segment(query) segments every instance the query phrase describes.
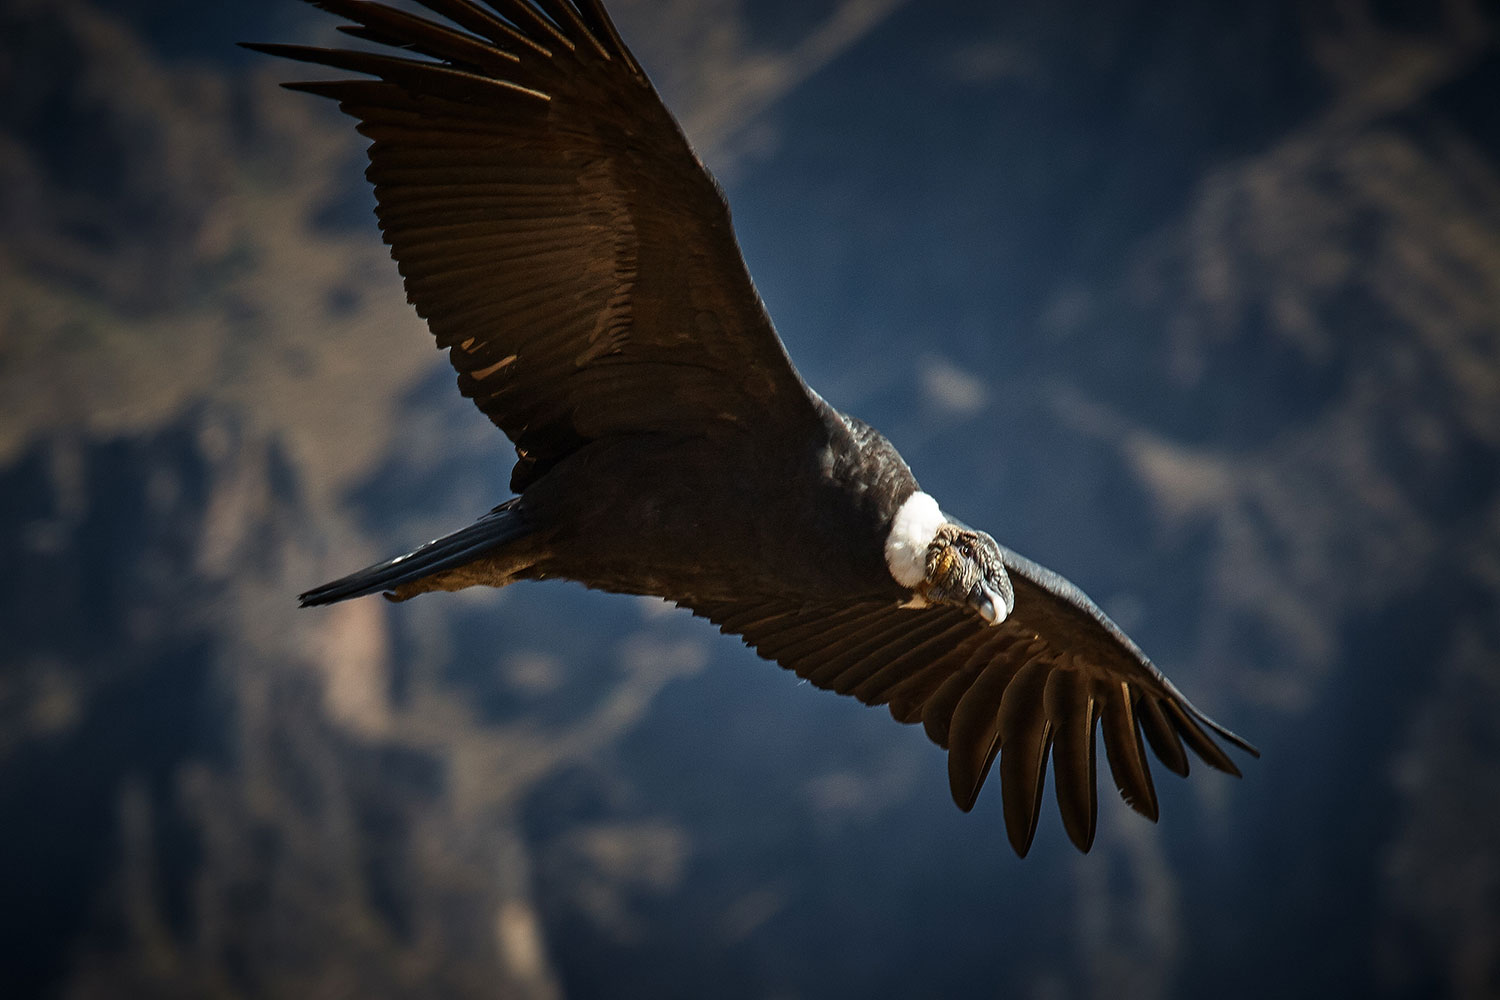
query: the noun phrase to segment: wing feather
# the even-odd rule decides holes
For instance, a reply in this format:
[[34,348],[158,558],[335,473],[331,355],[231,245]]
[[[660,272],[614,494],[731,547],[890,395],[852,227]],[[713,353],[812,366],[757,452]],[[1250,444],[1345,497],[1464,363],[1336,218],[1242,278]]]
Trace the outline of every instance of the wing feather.
[[1153,751],[1168,769],[1185,778],[1190,770],[1189,760],[1176,730],[1168,721],[1162,707],[1156,698],[1146,695],[1139,700],[1137,713],[1145,736]]
[[982,661],[966,665],[948,676],[923,706],[921,720],[929,739],[944,749],[950,749],[952,724],[959,704],[964,696],[978,679],[988,661]]
[[[924,723],[930,738],[946,748],[947,727],[961,691],[954,695],[944,714],[940,694],[954,679],[966,676],[977,677],[977,672],[997,653],[984,642],[984,637],[972,635],[960,645],[961,659],[954,663],[947,656],[936,659],[924,666],[903,676],[892,676],[892,685],[881,689],[888,693],[893,717],[905,724]],[[888,671],[883,668],[872,680],[881,680]],[[935,726],[940,726],[942,737],[935,736]]]
[[872,629],[872,636],[855,649],[845,651],[824,666],[823,670],[836,669],[840,693],[855,693],[863,700],[869,700],[872,676],[882,668],[889,657],[899,657],[924,647],[951,627],[950,623],[941,620],[923,621],[927,616],[918,613],[908,616],[881,616],[883,628]]
[[1053,727],[1045,706],[1045,692],[1050,668],[1045,660],[1036,659],[1025,664],[1005,690],[999,708],[1002,806],[1008,838],[1018,856],[1025,857],[1033,841],[1040,813],[1047,761],[1053,737]]
[[996,660],[985,666],[964,692],[954,708],[949,729],[949,748],[948,769],[951,795],[962,810],[969,811],[976,800],[981,786],[1001,745],[1003,714],[996,712],[994,706],[1002,700],[1017,671],[1011,664]]
[[1209,737],[1181,706],[1172,700],[1162,701],[1162,706],[1178,734],[1197,755],[1213,768],[1238,777],[1242,774],[1233,762]]
[[815,685],[847,694],[858,681],[847,674],[868,663],[873,655],[897,643],[910,640],[911,623],[881,616],[844,640],[825,647],[825,653],[816,669],[809,671],[808,678]]
[[891,687],[911,678],[913,674],[927,666],[973,634],[972,624],[961,614],[946,614],[930,610],[919,611],[914,621],[930,617],[937,622],[937,626],[892,651],[895,655],[862,685],[862,697],[873,691]]
[[910,608],[883,602],[802,606],[780,597],[683,604],[818,686],[853,695],[868,704],[886,704],[902,722],[921,722],[929,739],[948,751],[949,788],[958,807],[969,810],[997,761],[1007,835],[1018,855],[1029,851],[1039,819],[1047,762],[1052,761],[1058,806],[1067,835],[1080,850],[1088,851],[1097,831],[1097,738],[1100,729],[1113,781],[1128,806],[1155,821],[1159,806],[1145,752],[1146,744],[1170,771],[1187,774],[1185,744],[1214,768],[1239,774],[1215,737],[1256,755],[1254,748],[1198,712],[1091,601],[1063,578],[1007,551],[1016,601],[1011,615],[996,627],[953,607]]
[[1057,802],[1066,832],[1079,851],[1088,852],[1094,840],[1097,816],[1095,724],[1098,718],[1098,706],[1089,689],[1089,678],[1079,670],[1057,669],[1049,675],[1045,694],[1046,710],[1054,731],[1052,748]]
[[1132,808],[1154,822],[1158,819],[1158,804],[1138,725],[1134,714],[1132,693],[1128,682],[1121,681],[1110,687],[1102,698],[1101,723],[1106,755],[1115,784],[1123,800]]
[[[254,49],[367,77],[293,84],[294,88],[334,99],[371,141],[367,177],[375,186],[377,217],[413,303],[453,362],[463,392],[514,441],[521,456],[511,480],[517,492],[589,440],[609,435],[692,429],[698,436],[795,433],[819,426],[818,406],[788,359],[744,268],[723,197],[597,1],[497,0],[417,0],[425,14],[366,0],[312,0],[351,23],[343,27],[382,51],[261,44]],[[486,383],[487,367],[506,362],[502,388]]]

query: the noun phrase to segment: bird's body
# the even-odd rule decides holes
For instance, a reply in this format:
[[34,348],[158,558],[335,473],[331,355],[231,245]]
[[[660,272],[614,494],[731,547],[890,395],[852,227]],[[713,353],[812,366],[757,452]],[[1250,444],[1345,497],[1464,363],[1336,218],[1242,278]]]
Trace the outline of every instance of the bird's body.
[[596,0],[421,0],[452,26],[360,0],[315,0],[356,23],[345,31],[401,53],[278,46],[253,47],[374,77],[290,85],[338,100],[368,137],[379,221],[414,302],[459,372],[459,386],[517,445],[511,499],[463,530],[302,595],[316,605],[382,591],[402,600],[427,591],[563,577],[600,590],[665,597],[712,621],[817,685],[883,705],[948,749],[951,793],[966,810],[998,756],[1010,842],[1024,855],[1035,829],[1046,762],[1051,755],[1067,833],[1085,851],[1095,834],[1095,728],[1102,727],[1112,775],[1126,801],[1154,820],[1157,808],[1141,735],[1170,769],[1187,774],[1185,744],[1216,768],[1238,773],[1207,732],[1254,752],[1194,708],[1078,588],[943,513],[882,434],[831,407],[806,385],[786,355],[738,254],[726,204]]
[[[668,597],[684,604],[793,594],[808,602],[830,602],[846,598],[903,600],[910,596],[890,574],[884,555],[884,543],[895,511],[917,488],[911,472],[883,436],[859,422],[846,427],[830,407],[829,422],[786,448],[767,447],[751,438],[632,437],[588,444],[531,484],[513,510],[533,527],[525,544],[511,546],[506,557],[528,563],[516,578],[567,578],[607,591]],[[403,596],[445,584],[441,574],[409,584]]]

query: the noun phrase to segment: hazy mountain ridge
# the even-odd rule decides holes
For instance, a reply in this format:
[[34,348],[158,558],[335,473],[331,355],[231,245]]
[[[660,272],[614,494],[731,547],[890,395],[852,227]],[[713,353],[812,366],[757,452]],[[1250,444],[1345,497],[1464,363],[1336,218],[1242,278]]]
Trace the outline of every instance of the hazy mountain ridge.
[[[1500,189],[1493,141],[1444,109],[1454,90],[1481,86],[1496,55],[1467,6],[1441,27],[1309,29],[1309,49],[1334,80],[1326,114],[1198,180],[1183,209],[1112,273],[1071,278],[1043,327],[1069,374],[1032,392],[1053,404],[1045,436],[996,439],[968,457],[980,475],[1047,460],[1068,471],[1069,497],[1024,496],[1018,504],[1098,510],[1120,607],[1159,629],[1162,615],[1182,610],[1172,672],[1254,725],[1267,756],[1240,785],[1199,781],[1170,788],[1161,830],[1103,803],[1099,850],[1085,862],[1044,844],[1025,867],[1006,858],[994,810],[965,818],[945,812],[937,752],[878,716],[792,686],[698,623],[561,587],[299,614],[290,594],[473,514],[503,482],[507,448],[449,387],[375,240],[320,221],[354,181],[346,124],[273,89],[279,67],[241,78],[158,63],[122,21],[73,3],[15,5],[0,15],[16,78],[48,81],[0,116],[4,232],[0,384],[13,404],[0,437],[3,550],[25,584],[0,598],[0,630],[13,639],[0,684],[0,781],[14,817],[7,874],[19,897],[8,956],[26,986],[86,995],[403,995],[693,990],[728,977],[730,994],[881,992],[1008,982],[1027,995],[1185,995],[1258,944],[1309,962],[1224,984],[1229,995],[1322,987],[1487,997],[1500,987],[1493,946],[1500,910],[1490,877],[1500,813],[1473,790],[1495,786],[1485,720],[1500,708],[1494,611],[1500,587]],[[1312,878],[1368,907],[1318,953],[1298,953],[1340,909],[1302,893]],[[981,422],[1019,408],[998,361],[958,417]],[[889,417],[929,429],[959,418],[938,405]],[[1187,849],[1195,829],[1221,847],[1220,871]],[[1260,864],[1279,850],[1295,877],[1267,887]],[[912,949],[889,969],[893,939]],[[809,957],[809,939],[841,960]]]

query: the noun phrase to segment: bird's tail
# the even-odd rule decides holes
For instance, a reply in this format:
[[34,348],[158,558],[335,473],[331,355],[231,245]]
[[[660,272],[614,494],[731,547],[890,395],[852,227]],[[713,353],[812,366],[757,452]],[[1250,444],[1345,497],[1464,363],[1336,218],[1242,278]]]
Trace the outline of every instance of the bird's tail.
[[426,577],[465,565],[506,543],[526,535],[530,531],[516,498],[500,506],[465,528],[425,544],[409,553],[371,566],[299,595],[301,607],[329,604],[378,592],[390,592]]

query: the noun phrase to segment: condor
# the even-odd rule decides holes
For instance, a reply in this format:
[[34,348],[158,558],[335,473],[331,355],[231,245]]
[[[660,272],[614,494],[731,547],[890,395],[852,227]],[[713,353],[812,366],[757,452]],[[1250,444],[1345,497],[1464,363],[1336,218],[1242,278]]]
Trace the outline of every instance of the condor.
[[286,85],[335,100],[367,138],[379,223],[414,305],[457,371],[459,389],[515,443],[512,498],[460,531],[301,595],[306,606],[383,592],[399,601],[430,591],[563,577],[600,590],[663,597],[702,616],[815,685],[882,706],[947,750],[951,796],[967,811],[996,760],[1011,846],[1024,857],[1034,838],[1049,755],[1062,819],[1072,843],[1087,852],[1096,833],[1096,730],[1117,788],[1129,806],[1155,821],[1158,807],[1144,745],[1172,772],[1188,774],[1187,746],[1213,768],[1239,774],[1214,737],[1255,755],[1253,747],[1200,713],[1077,587],[943,512],[880,432],[824,403],[791,364],[744,266],[723,197],[597,0],[420,0],[433,19],[364,0],[313,0],[377,50],[254,44],[262,52],[337,68],[360,78]]

